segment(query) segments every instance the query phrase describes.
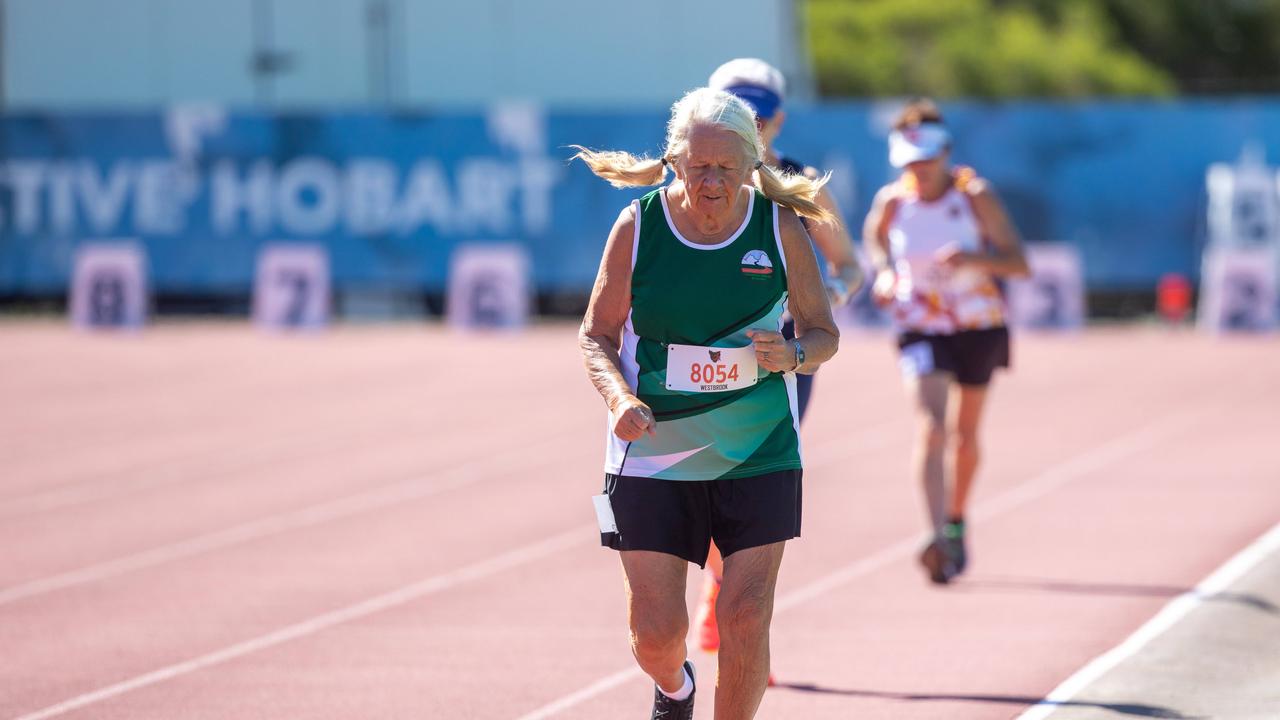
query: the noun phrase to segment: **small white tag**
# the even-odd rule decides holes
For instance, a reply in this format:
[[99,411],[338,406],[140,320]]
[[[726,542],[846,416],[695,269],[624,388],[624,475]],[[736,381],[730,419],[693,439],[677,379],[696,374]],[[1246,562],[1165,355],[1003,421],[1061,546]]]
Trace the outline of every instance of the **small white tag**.
[[931,344],[927,341],[918,341],[902,348],[899,364],[903,375],[907,377],[918,377],[933,372],[934,368],[934,361]]
[[599,527],[601,533],[613,533],[617,532],[616,520],[613,513],[609,496],[606,494],[592,496],[592,498]]
[[671,344],[668,348],[666,383],[668,389],[687,392],[721,392],[741,389],[754,385],[758,380],[758,368],[753,344],[739,348],[726,348]]

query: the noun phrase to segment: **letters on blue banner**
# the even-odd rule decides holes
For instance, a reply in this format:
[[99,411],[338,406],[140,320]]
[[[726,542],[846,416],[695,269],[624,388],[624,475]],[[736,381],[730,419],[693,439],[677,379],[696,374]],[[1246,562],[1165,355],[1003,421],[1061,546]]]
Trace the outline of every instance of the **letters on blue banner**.
[[[462,243],[516,243],[529,250],[534,288],[544,292],[588,292],[605,238],[619,210],[642,191],[616,191],[578,164],[567,164],[571,144],[652,154],[660,150],[666,115],[661,111],[619,113],[549,113],[536,106],[512,103],[476,113],[266,115],[234,113],[212,106],[180,107],[158,113],[0,115],[0,294],[17,295],[65,291],[77,246],[98,237],[135,237],[146,252],[151,282],[157,292],[247,294],[253,280],[257,250],[271,242],[305,242],[323,245],[331,259],[334,288],[381,286],[436,292],[444,290],[451,254]],[[1280,156],[1280,102],[1253,103],[956,105],[945,109],[955,138],[954,158],[992,180],[1026,239],[1071,243],[1081,251],[1090,287],[1150,287],[1167,271],[1197,277],[1196,250],[1203,234],[1205,169],[1213,162],[1232,162],[1247,139]],[[831,185],[856,237],[875,189],[894,176],[885,156],[887,106],[863,103],[791,108],[779,149],[805,162],[837,172]]]

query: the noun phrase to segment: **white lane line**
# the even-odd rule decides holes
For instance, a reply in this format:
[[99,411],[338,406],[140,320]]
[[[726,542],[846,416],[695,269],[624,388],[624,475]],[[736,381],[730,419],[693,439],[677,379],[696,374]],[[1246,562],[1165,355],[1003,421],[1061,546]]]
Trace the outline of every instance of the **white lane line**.
[[538,543],[411,584],[379,596],[291,625],[261,636],[74,697],[65,701],[22,716],[15,720],[42,720],[86,707],[138,689],[159,683],[328,629],[336,625],[358,619],[470,582],[486,578],[583,543],[594,535],[595,525],[578,527],[548,538]]
[[[0,605],[63,589],[107,579],[111,577],[286,532],[314,526],[419,499],[471,484],[509,468],[491,466],[515,458],[523,471],[530,469],[527,448],[519,448],[490,458],[487,470],[472,462],[437,478],[419,478],[289,512],[274,515],[103,562],[0,589]],[[818,447],[826,462],[843,459],[853,452],[873,449],[889,441],[889,423],[883,423],[859,432],[859,441],[833,440]]]
[[1017,720],[1043,720],[1091,684],[1140,651],[1149,643],[1174,626],[1215,594],[1223,592],[1273,553],[1280,549],[1280,524],[1277,524],[1202,581],[1194,588],[1171,601],[1157,614],[1119,645],[1089,662],[1051,692],[1042,700],[1020,715]]
[[[298,461],[332,449],[338,437],[325,437],[320,439],[292,445],[285,457],[280,457],[267,447],[254,447],[229,462],[223,463],[211,470],[207,467],[203,468],[208,474],[196,477],[184,477],[180,474],[165,473],[152,470],[131,472],[135,476],[128,481],[102,484],[97,477],[66,482],[58,487],[0,500],[0,518],[19,518],[88,504],[99,501],[113,501],[148,491],[169,489],[182,484],[208,484],[246,472],[250,472]],[[304,433],[298,432],[281,438],[283,442],[292,442]],[[190,457],[189,452],[164,460],[162,464]],[[123,470],[109,475],[128,474]],[[198,449],[194,452],[198,455],[205,449]],[[145,461],[141,466],[147,468]]]
[[[58,715],[275,645],[433,593],[522,564],[571,546],[574,538],[593,534],[585,529],[566,532],[527,548],[398,590],[245,642],[84,694],[17,719],[38,720]],[[252,523],[79,571],[83,573],[98,568],[96,575],[79,578],[75,582],[85,582],[273,533],[317,523],[472,482],[479,476],[464,475],[449,483],[438,483],[422,489],[418,481],[322,505],[259,522]],[[849,453],[874,449],[888,442],[887,422],[867,428],[858,440],[827,442],[820,449],[833,453],[825,461],[832,462],[844,459]],[[633,671],[629,670],[601,681],[617,684],[630,678]],[[595,695],[609,688],[587,689]],[[55,587],[27,591],[26,596]],[[61,588],[74,583],[62,581]],[[52,583],[57,577],[42,582]]]
[[518,720],[542,720],[581,703],[638,677],[643,674],[639,668],[633,665],[603,678],[579,690],[564,696],[525,715],[521,716]]
[[[1192,413],[1181,413],[1150,424],[1137,431],[1098,446],[1069,461],[1060,464],[976,507],[975,517],[989,519],[1003,514],[1045,495],[1069,481],[1089,474],[1154,446],[1171,435],[1192,425],[1194,417]],[[923,533],[885,547],[871,555],[844,566],[780,597],[775,602],[775,615],[822,595],[857,578],[864,576],[915,554],[927,537]],[[640,669],[634,665],[628,669],[619,671],[521,716],[517,720],[543,720],[642,675]]]
[[[129,482],[102,484],[99,477],[64,481],[57,487],[0,499],[0,518],[19,517],[82,505],[102,500],[115,500],[134,494],[192,482],[212,482],[244,472],[294,461],[312,456],[321,451],[331,450],[334,444],[352,432],[368,429],[367,417],[345,418],[340,425],[330,424],[325,428],[329,435],[315,440],[316,432],[312,428],[294,429],[285,434],[273,435],[274,445],[281,443],[288,445],[287,455],[283,458],[276,455],[272,446],[254,446],[230,462],[214,469],[211,474],[195,478],[187,478],[159,472],[154,466],[164,467],[188,459],[193,452],[198,455],[209,451],[210,447],[199,447],[156,458],[144,459],[112,472],[108,476],[133,476]],[[394,407],[408,407],[412,404],[400,403]],[[453,392],[446,400],[458,394]]]
[[263,538],[413,501],[468,485],[511,469],[502,463],[518,462],[526,470],[530,463],[523,451],[510,451],[490,458],[488,462],[473,462],[435,477],[417,478],[299,509],[266,517],[114,559],[0,589],[0,605],[58,590],[102,580],[129,572]]
[[1173,433],[1188,429],[1199,421],[1202,415],[1188,411],[1169,415],[1138,430],[1097,447],[1089,452],[1053,466],[1036,477],[982,504],[975,514],[978,519],[999,515],[1040,496],[1075,478],[1107,467],[1127,457],[1154,447]]
[[[582,530],[573,530],[520,550],[359,603],[239,644],[93,691],[16,719],[21,720],[42,720],[266,648],[430,594],[522,564],[570,546]],[[779,599],[777,608],[784,610],[915,551],[918,539],[903,541],[826,576]],[[639,675],[640,671],[634,666],[613,674],[524,716],[521,720],[534,720],[571,707]],[[1116,453],[1116,445],[1131,444],[1132,450],[1112,457],[1111,462],[1144,448],[1155,441],[1149,436],[1155,427],[1171,423],[1159,423],[1100,447],[1076,460],[1086,460],[1097,453]],[[874,434],[864,442],[851,441],[842,445],[848,451],[871,449],[888,443],[887,434],[880,438]],[[1042,483],[1041,495],[1071,477],[1064,477],[1054,483]],[[1079,474],[1095,468],[1088,462],[1077,462]],[[824,462],[842,460],[846,452],[827,458]],[[823,444],[822,449],[840,447],[836,441]],[[1025,495],[1018,505],[1039,496]],[[1005,512],[1016,505],[1009,505],[1000,511]],[[883,430],[885,424],[870,430]]]

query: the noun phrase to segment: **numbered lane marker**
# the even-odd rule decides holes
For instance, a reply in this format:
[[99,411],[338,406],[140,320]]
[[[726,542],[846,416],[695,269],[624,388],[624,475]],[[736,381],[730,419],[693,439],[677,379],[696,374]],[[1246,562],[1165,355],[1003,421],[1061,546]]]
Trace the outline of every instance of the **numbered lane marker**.
[[1009,300],[1012,324],[1017,327],[1036,329],[1077,329],[1083,326],[1085,318],[1085,293],[1083,265],[1079,251],[1075,246],[1064,243],[1037,243],[1026,246],[1027,257],[1032,273],[1030,278],[1010,281],[1009,286]]
[[80,328],[111,329],[140,329],[147,320],[148,298],[145,251],[137,243],[130,241],[94,241],[80,246],[75,255],[70,292],[70,313],[73,324]]
[[1214,332],[1253,332],[1273,330],[1277,325],[1277,250],[1273,247],[1211,247],[1204,254],[1202,267],[1200,304],[1198,309],[1197,326],[1203,330]]
[[326,250],[318,244],[273,243],[266,246],[259,252],[253,296],[253,320],[260,328],[271,330],[316,329],[325,327],[330,322],[331,286],[329,260]]
[[526,248],[515,244],[479,245],[473,244],[460,246],[453,255],[450,267],[447,295],[447,319],[452,327],[464,329],[485,328],[515,329],[524,327],[528,322],[530,310],[530,260]]
[[1206,170],[1206,189],[1208,197],[1208,228],[1210,244],[1244,247],[1264,245],[1280,238],[1280,201],[1277,197],[1277,180],[1272,169],[1265,164],[1260,147],[1247,147],[1236,164],[1215,163]]

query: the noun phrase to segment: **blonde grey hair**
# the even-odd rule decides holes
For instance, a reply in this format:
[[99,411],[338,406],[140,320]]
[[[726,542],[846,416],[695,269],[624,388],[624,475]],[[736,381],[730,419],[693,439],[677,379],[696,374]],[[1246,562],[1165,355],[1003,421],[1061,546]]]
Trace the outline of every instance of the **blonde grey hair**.
[[699,88],[686,94],[672,106],[663,154],[660,158],[638,157],[624,151],[597,151],[574,145],[578,151],[573,157],[584,161],[593,173],[619,188],[659,185],[666,180],[667,164],[687,152],[691,128],[700,125],[712,125],[731,130],[742,140],[744,154],[749,163],[755,166],[754,185],[770,200],[803,216],[822,223],[835,223],[835,216],[816,202],[817,195],[829,178],[829,174],[815,180],[799,174],[784,173],[763,163],[765,150],[757,131],[755,114],[747,104],[732,94],[708,88]]

